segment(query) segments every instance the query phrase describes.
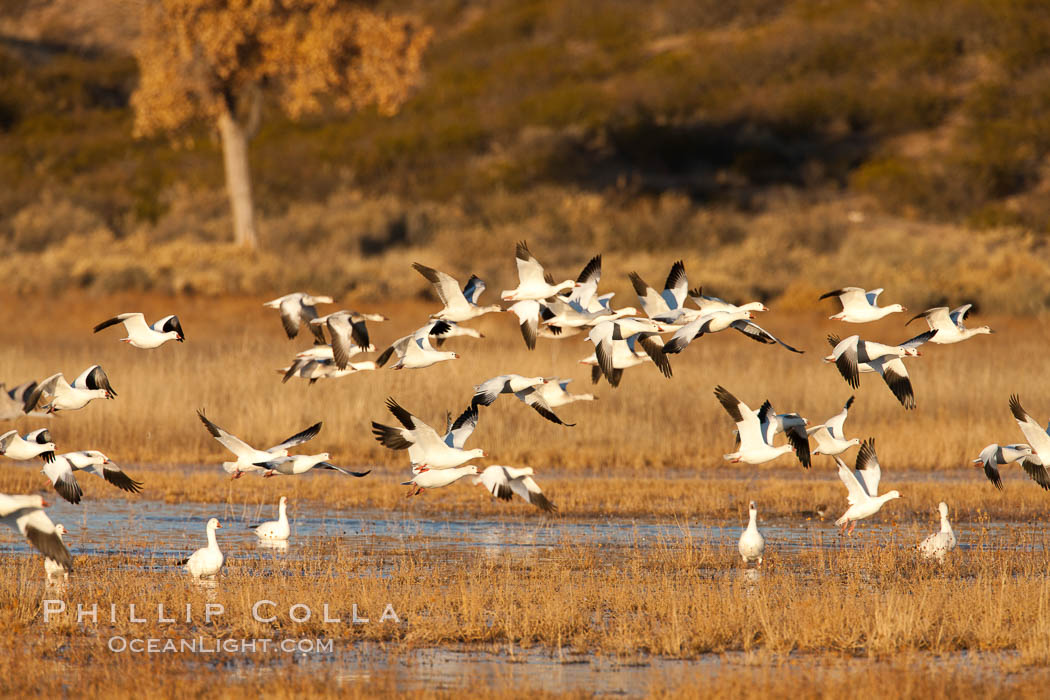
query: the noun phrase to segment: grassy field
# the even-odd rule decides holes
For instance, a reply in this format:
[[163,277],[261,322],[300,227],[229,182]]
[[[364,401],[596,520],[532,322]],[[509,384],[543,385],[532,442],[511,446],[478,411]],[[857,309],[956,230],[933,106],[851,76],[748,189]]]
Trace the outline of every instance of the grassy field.
[[[428,544],[422,535],[394,552],[307,542],[296,560],[250,558],[234,547],[218,589],[195,588],[167,561],[145,552],[81,557],[67,590],[45,591],[38,557],[15,557],[0,573],[0,669],[11,693],[60,691],[65,674],[76,673],[78,690],[140,695],[142,673],[202,695],[221,695],[214,681],[234,682],[234,692],[384,695],[403,688],[413,649],[460,649],[509,661],[529,650],[574,662],[601,658],[628,665],[665,659],[718,660],[716,673],[691,665],[670,676],[653,666],[646,693],[679,698],[701,683],[715,696],[777,696],[787,673],[798,696],[829,697],[862,682],[875,694],[946,698],[974,688],[991,696],[1038,697],[1045,686],[1050,652],[1048,557],[1041,533],[1048,496],[1015,470],[1005,469],[1006,491],[999,494],[969,462],[986,443],[1021,439],[1005,401],[1016,390],[1037,418],[1050,406],[1043,352],[1050,332],[1039,318],[986,315],[973,322],[990,324],[997,333],[956,346],[930,347],[910,364],[919,408],[905,412],[878,379],[865,375],[846,426],[847,436],[876,437],[886,485],[907,495],[876,518],[893,526],[880,546],[836,546],[770,553],[757,580],[741,571],[736,551],[682,534],[612,547],[565,540],[542,553],[511,557]],[[260,306],[267,298],[115,297],[24,298],[3,306],[0,376],[11,383],[102,363],[120,396],[50,419],[20,419],[15,428],[49,425],[60,450],[98,448],[146,485],[141,496],[130,496],[84,474],[85,508],[101,498],[212,502],[253,509],[288,494],[293,516],[313,510],[373,508],[430,516],[449,514],[532,521],[599,518],[743,523],[748,499],[758,500],[763,523],[813,518],[817,505],[829,505],[828,522],[844,508],[844,490],[824,457],[808,473],[788,458],[757,468],[725,463],[720,456],[732,448],[731,423],[711,393],[718,383],[755,405],[768,396],[776,407],[823,420],[837,412],[851,393],[832,366],[821,364],[826,333],[850,330],[825,319],[834,309],[768,312],[760,323],[808,352],[801,356],[725,334],[703,339],[673,359],[674,379],[663,379],[652,366],[628,370],[620,389],[598,386],[599,401],[559,409],[576,427],[549,424],[520,403],[505,398],[483,411],[471,444],[489,451],[488,463],[531,465],[560,512],[554,519],[522,503],[498,504],[479,488],[461,484],[406,501],[398,484],[407,474],[407,460],[373,441],[367,424],[391,420],[382,405],[388,394],[436,426],[468,404],[472,385],[504,371],[573,377],[575,391],[591,391],[588,368],[576,363],[591,351],[578,337],[525,349],[513,318],[499,313],[474,323],[487,337],[449,341],[463,359],[424,370],[370,372],[309,386],[273,372],[310,341],[285,339],[276,313]],[[363,480],[329,474],[230,481],[217,465],[227,457],[195,418],[200,406],[219,424],[250,441],[271,444],[319,419],[326,424],[309,449],[329,451],[337,464],[375,469]],[[337,656],[304,666],[280,659],[260,662],[222,653],[207,659],[111,653],[104,644],[113,635],[145,637],[316,637],[334,641]],[[43,598],[125,609],[130,601],[147,610],[222,602],[229,612],[220,622],[161,623],[41,621]],[[917,559],[913,544],[936,527],[934,507],[947,499],[955,521],[978,526],[993,519],[1034,525],[1010,529],[1006,543],[981,534],[940,568]],[[361,625],[253,621],[247,611],[257,599],[319,607],[354,603],[375,615],[389,601],[403,622]],[[174,310],[181,317],[188,342],[143,352],[120,343],[120,328],[92,336],[92,324],[130,308],[155,318]],[[433,303],[415,300],[355,306],[393,318],[369,327],[377,348],[423,322]],[[43,484],[36,467],[7,463],[0,472],[0,492],[31,492]],[[898,317],[862,328],[866,337],[900,341],[918,330]],[[372,655],[345,661],[361,641],[379,645]],[[368,674],[367,684],[345,679],[345,664]],[[424,684],[424,695],[456,695]],[[282,675],[279,689],[261,669]],[[504,697],[511,691],[492,689],[484,697]],[[656,266],[642,275],[660,279]]]

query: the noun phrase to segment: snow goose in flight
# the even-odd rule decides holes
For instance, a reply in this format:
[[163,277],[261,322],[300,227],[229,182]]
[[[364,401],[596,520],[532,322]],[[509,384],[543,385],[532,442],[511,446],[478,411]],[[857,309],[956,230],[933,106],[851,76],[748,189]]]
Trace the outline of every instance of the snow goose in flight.
[[557,511],[557,507],[543,494],[540,488],[533,478],[534,471],[531,467],[519,468],[497,465],[492,465],[487,467],[472,480],[474,485],[482,484],[495,498],[506,501],[510,501],[514,493],[525,501],[548,513],[553,513]]
[[337,378],[364,371],[372,371],[378,369],[375,361],[351,362],[341,369],[337,367],[334,359],[309,359],[297,358],[287,367],[275,370],[283,375],[282,384],[295,377],[309,380],[311,385],[320,379],[328,379]]
[[[636,344],[640,346],[656,365],[664,376],[670,378],[673,373],[665,352],[663,342],[658,333],[665,330],[661,325],[650,319],[631,317],[614,320],[603,321],[594,326],[588,334],[587,339],[595,345],[595,355],[599,366],[606,379],[613,383],[613,375],[616,369],[613,356],[615,342],[636,339]],[[633,353],[634,347],[630,345],[629,349]]]
[[14,495],[0,494],[0,521],[26,537],[30,544],[45,556],[52,559],[70,572],[73,568],[72,556],[57,532],[56,527],[44,511],[44,507],[50,505],[39,495]]
[[884,290],[880,288],[868,291],[858,287],[846,287],[825,293],[818,298],[821,300],[833,297],[837,297],[842,305],[842,311],[829,317],[829,319],[853,323],[864,323],[878,320],[892,313],[903,312],[908,309],[899,304],[882,307],[877,306],[877,298]]
[[1045,490],[1050,490],[1050,476],[1038,457],[1032,456],[1032,447],[1024,443],[1006,445],[992,444],[983,449],[973,463],[983,465],[984,473],[991,483],[999,490],[1003,490],[1003,484],[998,467],[1019,462],[1028,476]]
[[286,509],[287,497],[281,496],[279,500],[278,509],[278,519],[275,521],[269,521],[256,525],[250,526],[258,538],[272,540],[288,540],[290,533],[290,528]]
[[724,311],[728,312],[741,311],[753,311],[764,312],[769,310],[765,305],[760,302],[750,302],[740,305],[735,305],[717,297],[704,295],[701,286],[689,291],[688,296],[699,308],[700,316],[717,311]]
[[664,352],[674,354],[679,353],[692,341],[706,334],[718,332],[731,328],[758,342],[766,344],[778,344],[790,351],[800,354],[804,352],[793,347],[778,339],[752,321],[753,316],[750,311],[738,310],[740,311],[718,311],[706,314],[680,327],[665,345]]
[[763,430],[767,433],[767,441],[771,444],[775,435],[783,433],[794,451],[803,467],[808,468],[812,465],[807,431],[808,421],[797,413],[776,414],[768,400],[759,412],[764,418]]
[[48,478],[57,493],[71,503],[77,504],[81,501],[82,491],[74,475],[74,471],[84,471],[101,477],[111,484],[124,491],[131,493],[141,493],[142,483],[131,478],[118,467],[104,454],[96,450],[87,450],[61,454],[56,456],[53,461],[44,465],[42,471]]
[[660,293],[651,287],[635,272],[629,273],[629,278],[639,299],[644,312],[650,319],[663,318],[669,323],[674,323],[679,316],[688,292],[688,284],[683,261],[679,260],[673,264],[665,282],[664,288]]
[[504,310],[499,305],[479,306],[477,301],[486,287],[485,283],[474,274],[461,291],[456,279],[445,273],[418,263],[413,263],[412,267],[431,283],[443,305],[442,309],[435,314],[431,314],[431,318],[454,322],[463,322],[486,314]]
[[442,334],[433,336],[434,340],[434,346],[439,348],[448,340],[458,337],[469,337],[479,339],[486,337],[481,332],[473,328],[468,327],[449,321],[445,321],[449,326],[449,330]]
[[178,317],[174,315],[165,316],[151,325],[147,324],[143,314],[139,312],[123,313],[102,322],[94,326],[94,333],[118,324],[123,324],[128,335],[121,340],[139,349],[150,349],[159,347],[169,340],[184,342],[185,336]]
[[[46,577],[49,583],[68,580],[69,570],[61,563],[50,557],[45,557],[44,566]],[[55,525],[55,531],[59,538],[64,543],[64,535],[68,534],[68,530],[60,523]]]
[[279,458],[288,456],[288,449],[308,441],[318,434],[322,426],[322,422],[317,423],[274,446],[265,450],[256,449],[212,422],[204,414],[203,410],[198,410],[197,415],[208,431],[216,440],[237,457],[236,461],[223,463],[223,469],[235,479],[247,472],[261,473],[268,469],[270,464]]
[[749,519],[748,526],[741,535],[738,542],[738,550],[745,565],[752,563],[762,564],[765,546],[765,539],[757,526],[757,509],[754,501],[749,502]]
[[1045,431],[1022,407],[1018,395],[1014,394],[1010,398],[1010,409],[1029,445],[1033,450],[1038,461],[1043,466],[1050,465],[1050,423]]
[[412,464],[430,470],[441,470],[459,466],[472,459],[487,456],[482,449],[463,450],[463,445],[477,424],[477,408],[475,404],[464,412],[444,437],[439,436],[435,430],[399,405],[393,398],[388,398],[386,406],[403,427],[399,428],[372,422],[372,430],[376,440],[389,449],[407,450]]
[[410,335],[401,338],[396,341],[382,353],[376,361],[378,367],[384,367],[395,352],[399,359],[391,368],[396,370],[405,369],[419,369],[428,367],[440,362],[459,358],[458,353],[435,350],[430,343],[430,336],[438,336],[447,333],[451,327],[447,321],[435,320],[425,325]]
[[549,326],[546,320],[555,318],[555,314],[547,303],[533,300],[519,301],[504,310],[513,314],[517,317],[523,339],[530,350],[535,349],[537,338],[562,339],[581,333],[584,326],[563,328],[559,326]]
[[918,545],[918,550],[926,559],[935,559],[942,564],[946,555],[956,547],[956,539],[948,518],[948,505],[944,502],[940,502],[938,506],[940,517],[940,531],[928,536]]
[[413,477],[401,484],[416,487],[406,495],[409,497],[423,493],[425,489],[434,489],[447,486],[466,476],[479,474],[475,465],[466,465],[457,467],[442,469],[421,469],[415,473]]
[[841,532],[845,535],[847,525],[851,536],[855,528],[856,521],[870,517],[879,511],[886,502],[902,497],[898,491],[894,490],[882,495],[877,495],[881,474],[881,469],[875,451],[873,438],[869,438],[862,444],[857,456],[856,469],[852,471],[838,456],[834,457],[838,467],[839,477],[846,486],[848,493],[847,499],[849,507],[835,524],[841,527]]
[[828,341],[834,351],[823,359],[826,363],[835,363],[840,373],[849,385],[854,388],[859,388],[859,374],[872,372],[878,373],[905,409],[914,409],[916,404],[910,378],[902,360],[906,357],[921,356],[918,348],[932,336],[933,331],[929,331],[896,346],[890,346],[862,340],[856,335],[840,340],[836,335],[828,335]]
[[556,408],[578,401],[594,401],[597,397],[588,393],[575,394],[567,392],[567,385],[573,380],[554,377],[548,377],[543,384],[536,387],[538,393],[551,409]]
[[208,545],[196,551],[189,557],[177,562],[176,566],[184,566],[189,573],[196,579],[215,576],[221,569],[224,557],[217,543],[215,530],[223,527],[215,517],[209,519],[206,526]]
[[754,465],[770,461],[793,451],[792,445],[788,444],[775,447],[768,442],[772,435],[772,430],[769,425],[772,412],[769,402],[765,402],[759,411],[755,411],[735,397],[722,386],[716,386],[714,394],[721,404],[736,424],[740,442],[739,449],[735,452],[723,455],[724,459],[734,463],[743,462]]
[[844,423],[848,415],[848,411],[855,399],[852,395],[846,402],[842,411],[838,414],[822,424],[808,429],[807,434],[815,438],[818,447],[811,453],[832,456],[841,454],[851,447],[861,443],[856,437],[848,440],[844,438]]
[[326,296],[315,296],[300,292],[295,292],[262,304],[266,307],[278,309],[280,313],[283,327],[289,339],[297,337],[300,324],[304,322],[308,323],[317,317],[316,304],[333,304],[333,298]]
[[263,474],[264,477],[272,477],[278,475],[299,475],[307,472],[314,468],[335,471],[349,476],[362,477],[367,475],[372,471],[357,472],[336,466],[327,461],[331,458],[328,452],[312,455],[292,455],[278,458],[266,465],[267,469]]
[[517,242],[515,258],[519,280],[518,288],[501,291],[501,298],[505,301],[542,300],[553,296],[564,290],[573,289],[577,284],[572,280],[568,280],[555,284],[553,278],[545,272],[543,267],[529,251],[525,242]]
[[[611,362],[613,369],[607,380],[613,388],[618,387],[621,381],[624,370],[649,362],[653,362],[653,358],[638,346],[638,334],[625,340],[613,340],[612,345]],[[591,379],[593,384],[598,384],[601,378],[605,375],[600,367],[596,352],[581,360],[580,364],[592,366]]]
[[27,412],[26,407],[28,397],[37,386],[37,382],[30,381],[9,389],[0,381],[0,421],[7,420],[14,420],[24,415],[29,415],[37,417],[49,417],[45,412],[37,411]]
[[929,328],[935,334],[927,341],[936,344],[951,344],[960,342],[980,334],[990,334],[995,332],[987,325],[970,329],[965,327],[964,320],[972,309],[972,304],[966,304],[950,311],[947,307],[938,307],[929,309],[915,316],[904,325],[906,325],[919,318],[924,318]]
[[552,422],[570,427],[575,424],[564,423],[551,409],[537,388],[547,382],[543,377],[526,377],[515,374],[508,374],[494,377],[474,387],[475,392],[471,402],[473,406],[483,405],[490,406],[500,394],[512,394],[521,401],[532,408],[543,417]]
[[94,399],[114,399],[117,395],[103,369],[97,364],[85,369],[70,385],[61,372],[45,379],[27,396],[25,408],[27,413],[42,405],[49,414],[62,410],[74,410],[81,409]]
[[41,457],[44,462],[52,462],[55,458],[55,446],[47,429],[40,429],[29,432],[23,437],[19,436],[16,430],[9,431],[0,436],[0,454],[17,461],[30,460],[36,457]]
[[[338,369],[345,369],[350,357],[371,347],[366,321],[366,316],[357,312],[341,310],[309,321],[309,327],[316,337],[319,346],[324,346],[325,338],[323,329],[327,328],[331,341],[330,348]],[[370,314],[369,317],[385,319],[385,317]]]

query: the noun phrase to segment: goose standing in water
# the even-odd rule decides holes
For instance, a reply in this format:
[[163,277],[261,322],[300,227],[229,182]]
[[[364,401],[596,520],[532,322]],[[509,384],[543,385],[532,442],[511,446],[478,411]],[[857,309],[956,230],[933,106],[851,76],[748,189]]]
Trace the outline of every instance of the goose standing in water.
[[972,460],[973,463],[983,465],[984,472],[989,481],[999,490],[1003,491],[1003,484],[998,467],[1019,462],[1028,476],[1045,490],[1050,490],[1050,476],[1038,457],[1033,456],[1032,449],[1028,444],[1020,443],[1007,445],[991,444],[984,448],[976,459]]
[[94,334],[117,324],[123,324],[128,335],[121,340],[139,349],[155,349],[170,340],[184,342],[185,337],[178,317],[174,315],[165,316],[151,325],[146,324],[144,315],[139,312],[120,314],[96,325],[93,330]]
[[196,579],[216,576],[221,569],[224,560],[224,556],[217,543],[215,530],[223,527],[215,517],[209,519],[206,526],[208,543],[206,547],[197,550],[189,557],[178,562],[176,566],[184,566],[189,573]]
[[755,502],[751,501],[749,505],[749,524],[742,534],[738,542],[738,550],[743,560],[745,565],[755,562],[760,566],[762,564],[765,546],[765,539],[757,526],[757,510]]
[[274,521],[269,521],[256,525],[250,526],[254,531],[257,537],[268,540],[288,540],[290,533],[290,528],[287,516],[286,508],[287,498],[284,496],[280,496],[278,509],[279,511],[278,520]]
[[838,467],[839,477],[846,486],[848,493],[847,499],[849,507],[835,524],[841,527],[841,533],[845,535],[847,526],[851,536],[855,528],[856,521],[870,517],[879,511],[887,501],[903,497],[898,491],[893,490],[881,496],[877,495],[881,474],[881,469],[875,451],[873,438],[869,438],[862,444],[857,456],[856,469],[851,471],[839,457],[834,457]]
[[935,334],[927,341],[936,344],[952,344],[961,342],[977,335],[995,333],[988,325],[969,329],[965,327],[964,320],[972,309],[972,304],[966,304],[950,311],[947,307],[938,307],[929,309],[913,317],[905,325],[909,324],[916,319],[924,318],[929,328]]
[[899,303],[880,308],[877,304],[877,298],[884,290],[880,288],[866,291],[858,287],[846,287],[825,293],[818,298],[821,300],[837,296],[842,306],[842,311],[829,317],[830,320],[839,320],[852,323],[865,323],[881,319],[890,314],[908,310]]
[[940,515],[940,531],[926,537],[918,547],[919,552],[927,559],[935,559],[943,564],[946,554],[956,547],[956,538],[951,527],[948,517],[948,505],[944,502],[940,502],[938,508]]
[[[48,583],[55,583],[68,580],[69,570],[67,567],[50,557],[45,557],[44,566],[46,576]],[[62,537],[68,533],[67,529],[61,524],[55,524],[55,531],[59,539],[64,541]]]
[[44,507],[50,505],[39,495],[14,495],[0,494],[0,522],[17,531],[28,540],[30,544],[44,555],[56,561],[69,571],[73,569],[72,557],[58,533],[56,527],[44,511]]

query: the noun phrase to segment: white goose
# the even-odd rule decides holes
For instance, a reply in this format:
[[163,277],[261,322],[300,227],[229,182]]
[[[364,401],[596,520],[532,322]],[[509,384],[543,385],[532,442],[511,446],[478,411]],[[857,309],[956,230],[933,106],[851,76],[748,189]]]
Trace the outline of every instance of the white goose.
[[[661,319],[668,328],[687,321],[691,318],[682,318],[683,305],[688,293],[688,284],[683,261],[679,260],[673,264],[665,281],[664,289],[660,292],[651,287],[635,272],[629,273],[629,277],[644,312],[651,319]],[[693,310],[683,309],[687,313]]]
[[363,472],[354,472],[334,465],[328,462],[331,454],[324,452],[313,455],[292,455],[278,458],[266,465],[267,469],[263,474],[264,477],[272,477],[278,475],[298,475],[303,474],[315,468],[325,470],[332,470],[349,476],[362,477],[366,476],[371,470]]
[[909,375],[902,358],[922,356],[918,348],[932,336],[933,331],[928,331],[896,346],[890,346],[862,340],[856,335],[840,340],[836,335],[828,335],[828,343],[834,348],[831,354],[823,358],[825,363],[835,363],[841,375],[852,388],[859,388],[859,373],[879,373],[891,391],[906,410],[915,408],[915,398]]
[[[629,368],[653,361],[652,357],[646,352],[642,350],[638,343],[639,335],[635,335],[625,340],[612,340],[611,364],[613,368],[607,379],[612,387],[618,387],[622,379],[623,371]],[[597,384],[605,374],[599,364],[596,352],[581,360],[580,364],[592,366],[591,379],[593,384]]]
[[482,449],[463,450],[464,444],[476,425],[478,416],[476,404],[467,409],[451,427],[444,437],[439,436],[435,430],[399,405],[393,398],[388,398],[386,405],[389,411],[396,417],[403,427],[399,428],[372,422],[372,430],[376,440],[389,449],[407,450],[412,464],[432,470],[444,470],[459,466],[473,459],[487,456]]
[[875,451],[873,438],[869,438],[862,444],[857,456],[856,471],[849,469],[841,459],[834,457],[838,467],[839,477],[846,486],[848,493],[847,499],[849,507],[835,524],[841,527],[841,532],[845,535],[847,525],[851,536],[855,528],[856,521],[870,517],[879,511],[887,501],[903,497],[898,491],[893,490],[881,496],[877,495],[881,474],[881,469]]
[[1003,484],[998,467],[1019,462],[1029,477],[1045,490],[1050,490],[1050,475],[1038,457],[1033,456],[1031,446],[1023,443],[1005,445],[991,444],[983,449],[973,463],[983,465],[984,473],[991,483],[999,490],[1003,490]]
[[287,497],[281,496],[279,500],[278,511],[279,509],[278,520],[265,522],[258,525],[249,526],[260,539],[275,540],[288,540],[290,533],[290,528],[286,510]]
[[917,315],[908,321],[906,325],[919,318],[924,318],[929,328],[935,334],[927,341],[936,344],[951,344],[961,342],[977,335],[995,333],[988,325],[969,329],[965,327],[964,320],[972,309],[972,304],[966,304],[949,311],[948,307],[938,307],[929,309]]
[[855,397],[851,396],[845,404],[842,411],[822,424],[808,429],[807,433],[817,441],[818,446],[811,453],[832,456],[841,454],[853,446],[859,445],[860,441],[855,438],[847,440],[844,436],[844,423]]
[[236,461],[222,463],[223,469],[235,479],[247,472],[263,473],[270,468],[271,463],[280,458],[288,456],[288,449],[308,441],[317,435],[323,425],[321,421],[265,450],[258,450],[215,424],[204,415],[203,410],[198,410],[197,415],[209,432],[216,440],[237,457]]
[[26,414],[38,417],[50,417],[43,411],[27,411],[26,406],[28,397],[37,386],[37,382],[31,381],[17,386],[11,389],[6,389],[6,385],[0,381],[0,421],[14,420]]
[[372,319],[386,320],[385,316],[373,314],[362,314],[352,311],[341,310],[309,321],[309,326],[320,346],[324,346],[325,337],[323,329],[327,328],[332,342],[328,347],[332,353],[331,357],[339,369],[345,369],[350,357],[371,347],[366,321]]
[[222,567],[224,556],[217,543],[215,530],[223,527],[215,517],[209,519],[206,526],[208,545],[196,551],[189,557],[178,562],[176,566],[184,566],[189,573],[196,579],[214,576],[218,574]]
[[110,383],[108,377],[100,365],[95,364],[85,370],[70,385],[61,372],[53,375],[42,381],[27,397],[25,408],[27,414],[41,405],[49,414],[62,410],[76,410],[82,408],[95,399],[114,399],[117,395]]
[[55,458],[55,446],[47,429],[39,429],[30,432],[23,437],[19,436],[16,430],[9,431],[0,436],[0,454],[17,461],[24,461],[39,457],[45,462],[52,462]]
[[749,522],[747,527],[741,535],[738,542],[738,550],[745,565],[752,563],[762,564],[765,546],[765,539],[757,526],[757,509],[754,501],[749,502]]
[[567,392],[567,386],[573,380],[554,377],[546,377],[544,383],[536,387],[537,392],[550,408],[557,408],[578,401],[594,401],[598,398],[588,393],[575,394]]
[[741,311],[764,312],[769,310],[765,305],[760,302],[750,302],[740,305],[733,304],[717,297],[704,295],[701,287],[689,290],[689,297],[698,307],[701,315],[705,315],[716,311],[723,311],[730,312]]
[[543,267],[539,262],[529,251],[525,241],[520,241],[516,247],[515,259],[519,280],[518,288],[501,291],[501,298],[505,301],[540,300],[551,297],[565,290],[572,289],[577,285],[573,280],[566,280],[557,284],[545,272]]
[[752,321],[753,313],[742,309],[735,311],[715,311],[704,315],[680,327],[665,345],[665,352],[673,354],[681,352],[690,342],[707,334],[718,332],[731,328],[758,342],[766,344],[778,344],[790,351],[800,354],[804,352],[793,347],[778,339]]
[[926,537],[918,546],[919,551],[926,559],[935,559],[943,564],[946,555],[956,547],[956,539],[948,518],[948,505],[944,502],[940,502],[938,508],[940,515],[940,531]]
[[1023,408],[1020,403],[1019,396],[1015,394],[1010,397],[1010,409],[1022,432],[1028,444],[1035,453],[1035,457],[1029,457],[1025,462],[1037,460],[1040,465],[1045,466],[1050,465],[1050,423],[1045,431]]
[[311,295],[301,292],[288,294],[263,304],[264,307],[278,309],[280,313],[283,327],[289,339],[296,337],[299,331],[299,327],[302,322],[308,323],[317,317],[316,305],[333,303],[332,297]]
[[571,427],[575,424],[564,423],[553,411],[539,392],[538,387],[546,383],[546,379],[542,377],[526,377],[515,374],[508,374],[494,377],[474,387],[475,392],[472,401],[472,405],[476,406],[480,405],[489,406],[502,394],[512,394],[521,401],[532,408],[540,415],[546,419],[557,424]]
[[885,307],[878,307],[877,298],[884,290],[880,288],[866,291],[858,287],[846,287],[825,293],[818,298],[821,300],[837,296],[842,306],[842,311],[829,317],[829,319],[853,323],[865,323],[881,319],[890,314],[908,310],[899,304],[895,304]]
[[[68,580],[69,570],[61,563],[50,557],[45,557],[44,566],[46,577],[49,583],[55,582],[60,579],[64,581]],[[63,524],[55,524],[55,531],[60,540],[64,540],[64,535],[69,534]]]
[[503,310],[499,305],[480,306],[476,303],[487,285],[479,278],[473,274],[461,291],[457,280],[445,273],[414,262],[411,266],[432,284],[444,308],[430,316],[433,318],[457,323],[473,319],[492,312],[499,312]]
[[[665,377],[670,378],[672,374],[671,366],[664,350],[664,344],[658,333],[665,330],[661,325],[650,319],[632,317],[615,320],[604,320],[595,325],[588,334],[587,339],[595,345],[595,356],[602,373],[614,387],[619,382],[613,383],[613,378],[616,368],[614,360],[614,342],[619,341],[629,341],[633,339],[651,359]],[[630,344],[628,348],[633,355],[634,344]]]
[[378,367],[384,367],[395,352],[399,359],[391,368],[396,370],[405,369],[419,369],[428,367],[440,362],[460,358],[457,353],[434,350],[429,341],[431,335],[437,336],[448,332],[451,327],[446,321],[436,320],[425,325],[410,335],[397,340],[380,355],[376,361]]
[[479,474],[475,465],[466,465],[444,469],[437,469],[419,468],[411,479],[402,483],[401,485],[408,485],[416,487],[406,495],[409,497],[421,494],[427,489],[434,489],[448,486],[466,476]]
[[282,383],[286,383],[290,379],[294,377],[308,380],[311,385],[320,379],[334,379],[366,371],[373,371],[378,369],[375,361],[350,362],[342,369],[338,368],[333,360],[309,359],[297,358],[289,366],[275,370],[278,374],[282,374]]
[[94,328],[94,333],[118,324],[123,324],[128,335],[121,340],[139,349],[148,349],[157,348],[172,339],[184,343],[185,336],[178,317],[174,315],[165,316],[151,325],[146,324],[144,315],[138,312],[120,314],[98,324]]
[[472,480],[475,485],[481,484],[496,498],[506,501],[510,501],[513,494],[517,494],[522,499],[548,513],[556,512],[557,508],[542,492],[540,488],[533,479],[534,471],[531,467],[519,468],[497,465],[492,465],[487,467],[477,476]]
[[721,386],[716,386],[714,394],[721,404],[736,424],[740,443],[738,451],[723,455],[724,459],[734,463],[743,462],[754,465],[765,463],[793,451],[792,445],[786,444],[776,447],[769,443],[773,433],[769,426],[772,409],[769,402],[765,402],[759,411],[754,411]]
[[78,504],[82,496],[82,491],[74,475],[74,471],[84,471],[100,477],[121,490],[131,493],[141,493],[142,483],[131,478],[118,467],[102,452],[95,450],[87,450],[66,453],[56,456],[50,463],[45,463],[41,471],[47,477],[58,494],[71,503]]
[[26,537],[30,544],[44,555],[56,561],[69,571],[73,569],[72,557],[58,533],[56,527],[44,511],[44,507],[50,505],[39,495],[14,495],[0,494],[0,521]]

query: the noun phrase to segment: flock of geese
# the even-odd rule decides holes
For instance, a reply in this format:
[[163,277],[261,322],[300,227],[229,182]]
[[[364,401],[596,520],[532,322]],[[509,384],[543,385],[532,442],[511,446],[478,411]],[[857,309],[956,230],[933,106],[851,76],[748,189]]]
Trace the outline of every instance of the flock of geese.
[[[625,370],[651,362],[664,377],[672,377],[670,359],[701,338],[731,329],[755,341],[802,353],[755,322],[755,315],[769,310],[760,301],[736,305],[689,287],[683,262],[674,262],[662,290],[649,286],[636,272],[629,275],[642,309],[612,307],[612,294],[598,294],[602,256],[590,258],[577,278],[556,282],[522,241],[515,247],[518,287],[500,292],[507,306],[479,304],[486,283],[472,275],[465,285],[443,272],[415,262],[412,267],[432,285],[442,305],[417,331],[391,342],[374,360],[353,361],[356,355],[375,352],[367,324],[386,321],[386,316],[343,310],[319,316],[317,305],[334,303],[332,298],[296,292],[263,304],[278,311],[285,334],[292,340],[305,326],[315,342],[279,371],[285,383],[294,377],[314,382],[387,367],[395,370],[422,369],[460,356],[441,347],[455,337],[483,338],[480,332],[462,324],[492,312],[514,313],[526,346],[534,350],[539,338],[562,339],[584,333],[594,352],[579,361],[592,367],[591,380],[619,387]],[[558,510],[537,485],[532,468],[491,465],[481,471],[471,462],[488,456],[483,449],[465,447],[478,423],[480,411],[505,395],[517,399],[548,421],[571,428],[554,410],[595,396],[567,391],[570,379],[503,374],[476,385],[470,404],[455,418],[449,413],[441,433],[390,397],[385,406],[397,424],[372,423],[373,436],[382,446],[406,453],[411,471],[408,496],[450,485],[468,476],[498,499],[511,500],[514,495],[550,514]],[[851,395],[839,413],[816,425],[797,413],[777,413],[767,399],[756,410],[719,385],[713,395],[736,425],[737,450],[724,455],[725,460],[757,465],[792,453],[803,467],[810,468],[813,454],[833,457],[846,490],[848,507],[836,523],[845,535],[900,495],[896,489],[879,495],[881,471],[873,439],[847,438],[843,428],[854,399]],[[929,330],[893,346],[853,335],[827,337],[832,350],[826,357],[850,387],[858,389],[861,373],[878,373],[904,409],[915,409],[915,393],[904,360],[918,356],[925,343],[954,344],[993,330],[964,326],[971,304],[929,309],[907,321],[924,320]],[[76,505],[83,496],[74,472],[89,472],[128,492],[138,493],[142,486],[96,449],[58,453],[47,428],[20,435],[15,429],[0,435],[0,454],[15,460],[38,460],[58,495]],[[318,422],[269,448],[258,448],[223,429],[200,410],[197,416],[210,435],[234,456],[221,466],[235,480],[245,474],[298,476],[316,468],[359,478],[369,475],[331,464],[329,452],[302,454],[290,452],[319,435],[322,424]],[[78,410],[99,399],[118,397],[101,365],[92,365],[69,383],[62,372],[8,390],[0,384],[0,421]],[[1003,488],[999,467],[1017,462],[1040,487],[1050,490],[1050,424],[1044,430],[1012,395],[1009,405],[1026,441],[1007,445],[991,444],[975,460],[998,490]],[[0,519],[27,538],[44,556],[47,576],[67,575],[74,562],[62,539],[65,527],[52,523],[42,508],[48,505],[40,495],[0,495]],[[149,325],[142,313],[122,313],[94,326],[95,333],[123,324],[128,345],[145,350],[186,339],[178,317],[170,314]],[[842,310],[829,318],[851,324],[865,324],[905,310],[901,305],[878,306],[881,290],[846,287],[820,296],[839,300]],[[222,525],[213,517],[206,525],[208,545],[180,562],[196,578],[218,575],[224,561],[214,533]],[[766,540],[757,528],[757,504],[749,503],[749,523],[738,543],[743,562],[761,564]],[[918,546],[923,555],[940,560],[956,545],[945,502],[939,504],[942,528]],[[278,520],[253,527],[260,540],[283,542],[290,536],[285,496],[280,498]],[[859,445],[852,469],[839,456]]]

